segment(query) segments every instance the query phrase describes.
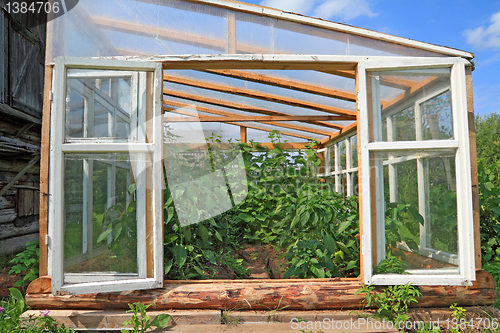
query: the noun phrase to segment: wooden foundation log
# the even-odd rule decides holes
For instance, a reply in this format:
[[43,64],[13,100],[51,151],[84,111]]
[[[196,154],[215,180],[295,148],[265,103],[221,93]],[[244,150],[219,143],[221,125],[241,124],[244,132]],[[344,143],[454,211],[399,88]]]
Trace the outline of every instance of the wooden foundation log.
[[[244,280],[196,281],[166,281],[162,289],[123,292],[119,293],[72,295],[52,295],[45,287],[43,293],[30,293],[30,290],[41,292],[41,288],[29,287],[26,297],[27,304],[34,309],[74,309],[85,310],[128,309],[128,303],[140,302],[151,305],[151,310],[181,309],[221,309],[242,310],[273,309],[284,306],[288,310],[306,310],[359,309],[363,307],[363,295],[354,293],[361,287],[360,279],[318,279],[316,280]],[[476,281],[472,287],[456,286],[420,286],[423,295],[415,307],[447,307],[455,302],[460,306],[487,305],[494,304],[497,297],[494,278],[487,272],[478,270]],[[47,285],[47,277],[44,277],[43,285]],[[36,279],[33,284],[41,284]]]

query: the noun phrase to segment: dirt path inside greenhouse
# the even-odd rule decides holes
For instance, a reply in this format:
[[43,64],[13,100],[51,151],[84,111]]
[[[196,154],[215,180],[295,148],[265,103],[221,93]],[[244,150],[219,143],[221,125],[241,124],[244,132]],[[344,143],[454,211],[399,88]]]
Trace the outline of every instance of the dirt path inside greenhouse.
[[240,250],[239,253],[240,257],[244,260],[244,265],[250,272],[249,279],[279,279],[283,277],[287,269],[286,260],[284,259],[285,251],[284,249],[280,249],[272,245],[245,244]]

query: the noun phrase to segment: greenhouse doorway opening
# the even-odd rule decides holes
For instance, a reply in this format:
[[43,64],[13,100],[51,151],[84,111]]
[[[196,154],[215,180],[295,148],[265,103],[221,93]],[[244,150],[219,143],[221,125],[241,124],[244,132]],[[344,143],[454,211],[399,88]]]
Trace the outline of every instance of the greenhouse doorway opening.
[[[221,278],[220,269],[243,279],[248,274],[242,257],[260,259],[263,247],[247,251],[230,246],[260,243],[273,249],[275,256],[285,255],[279,277],[328,279],[344,276],[375,283],[466,284],[474,279],[472,224],[468,180],[453,175],[470,172],[464,82],[466,61],[461,59],[369,57],[333,56],[243,56],[192,58],[167,57],[144,60],[59,58],[55,65],[53,130],[55,148],[51,155],[52,187],[75,178],[75,187],[55,194],[51,212],[55,222],[49,231],[53,241],[49,254],[53,293],[64,290],[72,293],[103,292],[162,287],[165,276],[185,281],[194,278]],[[459,206],[466,213],[449,216],[457,237],[441,238],[434,206],[445,205],[456,212]],[[98,271],[88,264],[89,248],[100,250],[98,263],[108,263]],[[133,252],[128,266],[117,272],[113,263],[125,265],[116,251]],[[64,233],[72,227],[81,229],[82,240],[72,244]],[[93,185],[106,186],[106,197],[94,198]],[[132,234],[130,246],[119,239]],[[430,176],[430,164],[438,173]],[[54,172],[59,165],[65,173]],[[199,183],[207,175],[211,181]],[[441,190],[448,195],[434,195]],[[55,230],[66,230],[57,236]]]

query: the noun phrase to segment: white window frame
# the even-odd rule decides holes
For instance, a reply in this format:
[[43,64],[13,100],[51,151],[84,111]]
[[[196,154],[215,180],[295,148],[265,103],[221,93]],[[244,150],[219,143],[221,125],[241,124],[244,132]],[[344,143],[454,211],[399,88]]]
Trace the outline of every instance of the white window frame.
[[[139,274],[128,274],[64,273],[64,233],[63,202],[64,153],[138,153],[149,154],[153,157],[152,172],[153,179],[162,179],[163,175],[161,162],[162,154],[162,77],[162,64],[154,62],[127,61],[108,59],[89,59],[63,57],[56,59],[54,69],[51,126],[49,181],[49,214],[48,271],[52,278],[52,293],[67,292],[74,294],[160,288],[163,284],[163,255],[162,214],[163,206],[161,181],[152,181],[152,196],[153,228],[151,237],[153,250],[153,277],[146,277],[146,233],[145,218],[138,222],[138,256]],[[152,136],[147,143],[130,142],[108,138],[78,138],[65,140],[65,106],[67,69],[82,69],[81,75],[85,75],[87,70],[103,70],[98,74],[104,77],[115,76],[122,77],[131,74],[135,82],[134,76],[140,81],[142,75],[145,83],[145,72],[154,72],[153,102]],[[144,138],[146,122],[146,114],[139,112],[136,131],[133,138]],[[141,105],[145,105],[145,91],[136,91],[133,83],[131,93],[139,105],[131,105],[131,109],[136,108],[141,109]],[[136,196],[146,197],[145,188],[137,190]],[[145,215],[145,203],[142,208],[138,206],[138,216]],[[119,165],[110,165],[111,171]],[[80,74],[72,73],[70,78]]]
[[[430,59],[422,58],[416,58],[410,62],[400,59],[394,58],[390,60],[384,59],[369,60],[358,64],[358,95],[359,121],[360,159],[362,186],[362,229],[361,252],[363,256],[363,283],[368,284],[384,285],[409,283],[421,285],[471,285],[475,279],[474,260],[473,217],[472,202],[470,160],[468,129],[466,89],[465,84],[465,67],[469,62],[461,58]],[[373,274],[374,263],[372,253],[373,246],[372,231],[371,190],[370,183],[382,180],[370,178],[370,152],[428,149],[446,149],[451,148],[456,149],[456,164],[457,206],[460,210],[457,215],[458,233],[459,272],[450,274],[446,269],[434,270],[414,270],[409,274]],[[369,142],[369,116],[367,72],[372,71],[441,68],[451,68],[451,87],[452,111],[454,134],[454,140],[438,140],[390,142]],[[383,259],[385,254],[384,225],[377,223],[377,262]],[[384,214],[383,202],[376,202],[379,213]],[[384,216],[379,216],[378,220],[384,220]]]
[[[346,182],[345,185],[345,191],[347,196],[351,196],[355,194],[354,183],[354,177],[357,177],[356,172],[358,172],[358,166],[354,166],[353,146],[351,140],[356,137],[357,139],[357,133],[353,133],[348,135],[330,143],[324,148],[317,150],[318,153],[323,152],[325,157],[325,172],[316,175],[321,178],[325,177],[333,179],[334,183],[333,182],[335,192],[343,195],[343,190],[341,180],[341,175],[345,175]],[[340,157],[341,159],[339,145],[342,142],[345,146],[346,165],[344,169],[341,168]],[[331,151],[334,151],[334,161],[331,160]],[[333,170],[329,167],[333,164]],[[357,152],[357,146],[356,148],[356,154]]]

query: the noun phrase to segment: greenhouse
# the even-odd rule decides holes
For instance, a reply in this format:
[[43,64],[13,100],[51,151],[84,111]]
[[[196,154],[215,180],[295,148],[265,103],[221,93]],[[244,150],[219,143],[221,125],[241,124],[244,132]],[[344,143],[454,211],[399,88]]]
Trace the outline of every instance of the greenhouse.
[[[393,285],[410,283],[422,287],[422,306],[489,305],[496,301],[495,285],[481,267],[472,83],[473,57],[471,53],[254,5],[226,0],[117,0],[103,1],[80,1],[75,8],[47,23],[41,186],[40,225],[40,278],[31,283],[26,300],[35,309],[128,309],[128,303],[140,301],[152,304],[152,309],[270,309],[280,305],[295,309],[326,309],[359,308],[361,296],[355,294],[362,284]],[[252,278],[245,258],[257,259],[263,252],[274,254],[278,274],[265,263],[270,274]]]

